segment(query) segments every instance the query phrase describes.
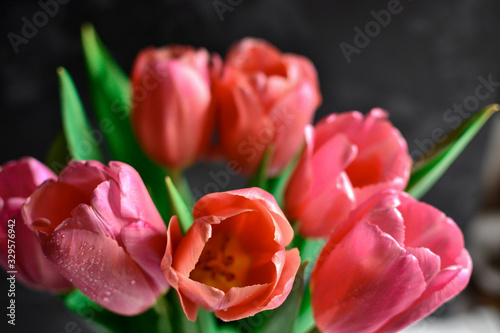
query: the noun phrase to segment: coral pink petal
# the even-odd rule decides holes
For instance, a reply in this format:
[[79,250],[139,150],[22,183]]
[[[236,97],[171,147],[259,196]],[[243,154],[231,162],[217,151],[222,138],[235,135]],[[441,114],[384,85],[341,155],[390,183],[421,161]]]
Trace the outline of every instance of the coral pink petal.
[[211,224],[197,220],[190,228],[176,248],[172,263],[172,267],[182,275],[189,276],[190,273],[195,267],[206,243],[211,236]]
[[259,188],[253,187],[255,188],[249,188],[231,191],[226,193],[234,195],[242,196],[250,200],[255,201],[263,205],[266,209],[270,211],[282,235],[285,246],[289,244],[293,238],[293,230],[290,224],[286,218],[284,214],[277,203],[273,195]]
[[365,216],[364,219],[368,221],[372,224],[377,225],[382,231],[391,236],[398,242],[400,246],[405,246],[405,226],[403,218],[398,209],[398,203],[393,196],[389,195],[380,200]]
[[403,192],[400,196],[401,204],[398,208],[402,214],[405,221],[406,231],[405,242],[406,246],[415,248],[422,247],[429,249],[441,258],[441,267],[444,268],[451,265],[454,265],[456,258],[460,256],[464,246],[464,242],[462,232],[454,222],[443,213],[437,209],[425,203],[419,202]]
[[58,227],[63,221],[71,216],[71,211],[80,204],[88,202],[90,198],[84,193],[74,186],[61,182],[57,182],[51,179],[42,184],[27,200],[22,210],[26,223],[32,230],[48,234],[52,233],[54,229]]
[[441,262],[439,256],[433,253],[429,249],[423,248],[406,248],[407,253],[412,255],[417,259],[425,279],[426,283],[428,283],[439,273],[440,269]]
[[384,327],[383,332],[396,332],[400,330],[414,322],[423,318],[432,312],[445,302],[455,296],[467,286],[470,278],[472,267],[472,262],[470,256],[464,248],[461,255],[458,259],[458,266],[451,266],[439,272],[429,283],[426,290],[422,295],[410,308],[394,318]]
[[78,229],[63,229],[52,234],[46,253],[62,274],[72,282],[96,303],[112,311],[122,315],[136,315],[148,310],[156,301],[156,296],[151,289],[141,270],[128,254],[113,239],[84,230]]
[[[151,198],[140,176],[135,169],[124,163],[111,161],[109,165],[116,172],[119,183],[112,183],[111,186],[113,191],[113,195],[120,198],[120,201],[116,203],[117,205],[116,209],[124,218],[137,219],[144,221],[148,221],[149,226],[161,233],[166,232],[166,227]],[[112,188],[119,185],[116,189]]]
[[97,161],[78,161],[72,160],[61,173],[58,181],[72,185],[80,190],[89,199],[94,189],[101,183],[113,177],[113,175],[109,173],[110,169],[105,165]]
[[251,316],[263,310],[262,304],[264,303],[269,296],[273,288],[272,284],[262,284],[254,285],[243,287],[232,287],[226,294],[218,309],[215,313],[217,317],[225,321],[232,321]]
[[280,149],[275,149],[269,168],[269,172],[271,176],[277,176],[292,159],[299,149],[303,141],[303,133],[305,126],[312,123],[314,114],[319,103],[316,97],[317,93],[314,86],[309,82],[304,82],[288,93],[288,95],[277,102],[273,107],[270,113],[271,122],[276,130],[275,138],[273,144]]
[[[50,261],[46,259],[38,239],[33,231],[26,226],[22,217],[18,210],[17,215],[11,215],[15,222],[15,255],[16,261],[17,279],[30,286],[52,292],[63,292],[68,291],[73,288],[73,284],[63,277],[53,265]],[[13,270],[7,268],[7,234],[7,220],[0,228],[2,234],[0,237],[0,243],[5,251],[5,263],[2,262],[2,266],[8,271]],[[2,238],[6,239],[3,245]]]
[[177,274],[178,282],[178,290],[181,295],[183,299],[186,298],[192,302],[201,306],[209,311],[215,311],[219,309],[221,304],[224,297],[224,292],[218,289],[201,283],[193,280],[186,276],[177,272],[174,273]]
[[[166,234],[159,233],[152,226],[145,222],[140,221],[124,227],[121,231],[122,240],[126,250],[131,257],[137,264],[144,271],[154,293],[159,295],[165,292],[168,288],[168,284],[159,268],[166,248]],[[143,245],[148,243],[148,247]]]
[[56,175],[52,171],[39,161],[31,157],[25,157],[19,160],[9,162],[0,167],[0,196],[5,200],[14,197],[28,198],[36,188],[47,179],[55,179]]
[[301,260],[299,252],[297,248],[294,248],[286,252],[286,256],[285,263],[282,270],[281,275],[276,286],[271,295],[269,303],[265,306],[265,310],[268,310],[276,308],[282,304],[288,296],[292,289],[293,283],[299,267]]
[[314,186],[312,190],[314,194],[320,194],[332,183],[332,179],[335,180],[340,174],[355,158],[357,154],[357,147],[350,143],[344,135],[340,134],[327,141],[323,146],[316,150],[311,161],[314,175]]
[[408,308],[422,293],[425,289],[425,281],[416,258],[410,255],[391,238],[386,235],[376,226],[364,222],[357,225],[331,252],[326,261],[319,266],[312,295],[312,303],[316,322],[321,331],[332,332],[342,331],[359,332],[372,332],[383,325],[390,318]]

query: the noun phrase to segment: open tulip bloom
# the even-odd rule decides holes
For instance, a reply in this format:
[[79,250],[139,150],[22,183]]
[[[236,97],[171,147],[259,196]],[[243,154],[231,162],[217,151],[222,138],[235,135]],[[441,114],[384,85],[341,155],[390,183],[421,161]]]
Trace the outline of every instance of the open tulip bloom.
[[[313,125],[312,118],[322,99],[315,67],[306,57],[282,52],[262,39],[246,38],[231,47],[225,59],[204,49],[178,45],[144,49],[137,57],[130,81],[116,64],[90,25],[83,28],[83,43],[97,123],[108,128],[92,128],[68,72],[59,68],[64,135],[54,144],[46,165],[29,156],[0,166],[0,265],[26,286],[60,295],[67,307],[79,314],[93,313],[91,321],[97,328],[113,332],[295,332],[396,332],[427,316],[466,287],[473,267],[460,228],[444,213],[420,200],[499,106],[489,105],[458,127],[419,161],[411,161],[403,135],[390,123],[388,111],[376,108],[364,115],[357,111],[332,113]],[[196,201],[181,171],[203,159],[228,162],[226,180],[237,173],[248,177],[248,188],[196,194]],[[105,144],[95,141],[96,130],[105,138]]]

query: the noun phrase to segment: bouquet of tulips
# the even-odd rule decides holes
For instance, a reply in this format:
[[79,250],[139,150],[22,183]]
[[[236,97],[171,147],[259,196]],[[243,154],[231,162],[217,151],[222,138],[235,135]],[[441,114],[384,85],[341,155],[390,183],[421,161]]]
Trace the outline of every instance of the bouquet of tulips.
[[[426,316],[466,287],[473,267],[458,225],[439,210],[418,200],[433,185],[498,107],[488,106],[458,126],[419,161],[412,161],[402,134],[389,122],[387,112],[377,107],[365,115],[357,111],[333,113],[313,125],[313,116],[322,99],[315,66],[304,56],[283,53],[262,39],[245,38],[232,46],[224,59],[203,49],[177,45],[142,50],[136,58],[130,79],[123,73],[89,24],[81,31],[96,125],[90,122],[67,70],[59,68],[63,131],[50,150],[45,164],[29,157],[7,163],[0,168],[0,250],[2,267],[25,285],[60,295],[66,306],[92,323],[99,331],[106,332],[396,332]],[[209,171],[215,181],[199,188],[191,187],[182,171],[202,160],[225,162],[223,171]],[[248,181],[248,187],[229,191],[230,178],[244,176]]]

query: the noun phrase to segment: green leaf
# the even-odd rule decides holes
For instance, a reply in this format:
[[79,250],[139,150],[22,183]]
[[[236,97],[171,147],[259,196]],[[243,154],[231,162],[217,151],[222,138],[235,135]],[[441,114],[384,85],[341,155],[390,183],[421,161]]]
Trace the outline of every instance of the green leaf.
[[82,42],[89,80],[91,95],[96,116],[101,130],[100,134],[104,137],[109,148],[112,159],[121,161],[132,166],[138,171],[146,185],[151,188],[153,200],[163,218],[167,223],[171,216],[164,180],[167,173],[147,157],[139,146],[134,136],[129,117],[131,105],[131,85],[128,79],[105,47],[91,24],[85,24],[82,28]]
[[174,212],[178,219],[181,229],[184,235],[186,233],[193,222],[193,218],[191,213],[184,201],[181,195],[173,183],[169,176],[165,178],[166,185]]
[[304,333],[309,332],[315,327],[315,323],[312,311],[311,300],[311,295],[310,288],[306,288],[304,293],[300,310],[298,315],[295,321],[295,324],[293,329],[293,333]]
[[47,166],[49,166],[57,175],[64,169],[67,164],[71,159],[71,155],[68,150],[67,143],[63,131],[61,131],[53,142],[49,150],[45,161]]
[[200,330],[199,324],[188,320],[184,313],[179,300],[176,292],[172,288],[165,296],[168,303],[168,311],[171,325],[174,333],[202,333]]
[[68,145],[69,150],[73,158],[77,160],[92,160],[105,161],[98,144],[93,135],[91,126],[87,118],[77,91],[69,74],[64,68],[60,67],[57,71],[59,79],[63,129]]
[[293,285],[292,290],[283,304],[279,307],[271,311],[269,315],[264,322],[255,332],[262,333],[287,332],[293,332],[294,321],[293,318],[296,318],[300,309],[304,292],[304,274],[309,261],[305,261],[301,265],[298,270]]
[[425,195],[430,188],[435,184],[475,136],[486,122],[496,111],[500,110],[500,107],[497,103],[486,107],[475,114],[466,120],[457,128],[450,133],[442,143],[436,145],[432,150],[432,155],[423,157],[422,159],[415,162],[406,191],[414,197],[418,199]]
[[105,138],[113,156],[120,160],[129,160],[134,157],[134,148],[130,149],[131,145],[136,146],[135,141],[129,121],[129,115],[131,103],[130,83],[127,77],[111,56],[96,33],[92,25],[86,23],[82,28],[82,42],[89,80],[91,95],[95,112]]
[[84,319],[88,323],[97,328],[99,332],[121,332],[125,333],[146,332],[156,332],[175,333],[171,329],[166,310],[167,305],[164,299],[160,298],[155,306],[142,314],[135,316],[122,316],[109,311],[95,303],[91,300],[79,290],[76,290],[63,297],[66,307]]
[[272,146],[268,146],[263,157],[258,169],[256,171],[249,180],[247,187],[257,187],[261,188],[265,190],[267,189],[267,172],[273,152]]
[[203,333],[216,333],[218,332],[216,320],[213,314],[213,313],[207,311],[202,308],[199,308],[197,320],[198,325],[199,323],[200,332]]

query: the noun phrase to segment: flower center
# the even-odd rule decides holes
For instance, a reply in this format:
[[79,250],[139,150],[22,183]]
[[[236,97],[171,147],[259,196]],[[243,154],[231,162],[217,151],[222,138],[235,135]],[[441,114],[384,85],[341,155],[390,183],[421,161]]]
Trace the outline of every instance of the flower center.
[[232,287],[238,287],[245,286],[247,275],[251,265],[251,258],[244,250],[236,238],[223,234],[215,234],[207,242],[194,269],[190,274],[190,278],[194,280],[216,288],[226,292]]

